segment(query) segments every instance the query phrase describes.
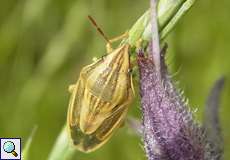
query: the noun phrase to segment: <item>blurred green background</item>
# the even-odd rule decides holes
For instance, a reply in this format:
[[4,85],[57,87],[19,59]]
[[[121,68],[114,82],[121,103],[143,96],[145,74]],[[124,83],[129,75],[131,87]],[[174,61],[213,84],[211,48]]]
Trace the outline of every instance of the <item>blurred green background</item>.
[[[149,1],[125,0],[30,0],[6,0],[0,2],[0,118],[0,137],[21,137],[24,145],[34,126],[39,126],[34,137],[30,153],[30,160],[41,160],[46,159],[62,127],[65,123],[69,96],[67,91],[68,85],[77,81],[80,69],[85,65],[91,63],[94,56],[101,57],[105,52],[105,42],[88,21],[87,17],[88,13],[94,17],[109,37],[114,37],[128,30],[137,19],[142,15],[149,5]],[[227,80],[222,96],[220,113],[225,146],[225,160],[230,159],[230,120],[229,116],[230,110],[230,43],[230,0],[197,0],[196,4],[179,22],[177,26],[166,40],[169,44],[168,61],[173,74],[175,73],[175,79],[180,82],[179,86],[185,90],[185,95],[189,98],[191,106],[198,109],[196,117],[202,121],[203,108],[208,93],[214,81],[222,75],[226,76]],[[78,160],[146,160],[140,138],[130,132],[127,127],[123,127],[112,137],[110,141],[97,151],[90,154],[76,153],[73,159]],[[135,116],[139,116],[140,105],[132,105],[129,114]]]

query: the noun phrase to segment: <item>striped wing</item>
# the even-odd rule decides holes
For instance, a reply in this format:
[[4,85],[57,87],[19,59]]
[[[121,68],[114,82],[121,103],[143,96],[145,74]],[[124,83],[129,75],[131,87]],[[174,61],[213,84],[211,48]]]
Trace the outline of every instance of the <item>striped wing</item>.
[[[79,123],[73,124],[75,125],[69,125],[70,133],[72,139],[75,146],[80,150],[84,152],[90,152],[95,150],[104,144],[112,135],[116,129],[120,127],[120,126],[123,122],[126,116],[128,109],[128,107],[127,106],[131,99],[131,95],[129,99],[126,103],[119,107],[117,107],[121,109],[120,110],[116,110],[111,113],[110,116],[105,119],[101,123],[99,127],[93,132],[89,134],[87,134],[84,132],[82,130]],[[80,113],[80,117],[82,116]]]
[[129,46],[124,45],[110,53],[110,54],[94,63],[83,68],[81,72],[80,77],[72,94],[69,105],[68,118],[68,123],[71,137],[75,146],[80,150],[84,152],[88,152],[92,151],[96,149],[102,145],[110,138],[113,133],[123,122],[128,110],[128,104],[132,101],[133,93],[131,87],[132,82],[131,77],[128,73],[129,67],[129,59],[128,50]]

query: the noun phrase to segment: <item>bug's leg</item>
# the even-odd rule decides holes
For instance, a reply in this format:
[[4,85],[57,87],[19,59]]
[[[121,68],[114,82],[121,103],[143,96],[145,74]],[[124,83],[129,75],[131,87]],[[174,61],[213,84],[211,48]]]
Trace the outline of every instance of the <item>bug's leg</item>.
[[107,53],[111,53],[113,50],[111,43],[107,43],[106,46],[106,51]]
[[114,38],[110,39],[106,46],[107,53],[111,53],[113,51],[112,44],[112,43],[124,38],[128,37],[128,31],[123,34]]
[[124,38],[127,38],[129,34],[127,30],[126,32],[119,36],[113,38],[109,40],[111,44],[112,43],[115,42]]
[[75,87],[75,84],[71,84],[73,85],[69,85],[68,90],[71,94],[72,93]]
[[129,68],[128,70],[128,74],[131,75],[132,75],[133,71],[133,68]]
[[136,95],[134,87],[132,75],[131,78],[131,87],[134,97]]
[[134,87],[133,82],[133,68],[131,68],[133,67],[129,68],[128,73],[130,76],[130,85],[132,92],[135,97],[135,94],[136,96]]
[[143,39],[141,37],[138,41],[137,39],[135,46],[136,46],[136,49],[138,49],[142,48]]
[[93,57],[92,61],[93,59],[93,62],[95,62],[99,59],[97,57]]
[[126,120],[123,120],[120,125],[119,128],[120,128],[124,127],[126,122],[124,121]]

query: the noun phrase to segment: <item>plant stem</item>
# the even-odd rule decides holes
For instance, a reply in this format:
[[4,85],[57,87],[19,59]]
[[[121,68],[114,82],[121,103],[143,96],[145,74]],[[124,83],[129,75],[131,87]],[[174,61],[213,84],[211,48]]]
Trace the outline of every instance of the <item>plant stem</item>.
[[75,151],[73,147],[71,145],[70,147],[69,139],[66,127],[66,125],[64,125],[64,126],[56,141],[52,150],[49,156],[48,160],[66,160],[71,159],[71,158],[74,154]]
[[149,1],[151,2],[151,22],[152,36],[153,34],[152,39],[152,44],[151,46],[152,52],[148,52],[151,53],[152,53],[153,62],[155,63],[156,70],[159,71],[160,71],[160,50],[159,35],[158,31],[157,14],[157,0],[153,0]]

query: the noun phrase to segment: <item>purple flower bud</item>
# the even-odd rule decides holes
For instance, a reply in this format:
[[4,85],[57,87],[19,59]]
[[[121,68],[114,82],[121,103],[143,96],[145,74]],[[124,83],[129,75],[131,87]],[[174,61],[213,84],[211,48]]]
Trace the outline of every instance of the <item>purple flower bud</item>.
[[164,62],[164,54],[161,54],[161,69],[159,73],[156,69],[155,64],[150,58],[145,58],[143,51],[139,51],[137,60],[140,74],[140,87],[141,101],[143,116],[143,125],[144,143],[146,152],[149,160],[202,160],[206,159],[205,151],[207,147],[206,138],[204,131],[193,119],[192,114],[189,110],[187,102],[185,103],[182,96],[177,90],[174,86],[169,77],[166,66]]

